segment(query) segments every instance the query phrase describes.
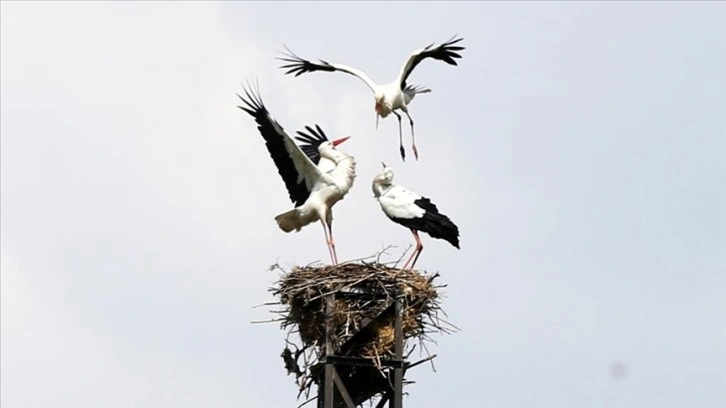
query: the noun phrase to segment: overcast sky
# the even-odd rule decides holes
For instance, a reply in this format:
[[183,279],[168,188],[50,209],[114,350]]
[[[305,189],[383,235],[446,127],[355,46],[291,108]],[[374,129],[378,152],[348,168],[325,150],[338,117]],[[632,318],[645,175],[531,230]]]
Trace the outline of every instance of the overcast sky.
[[[438,372],[425,365],[410,371],[407,407],[726,407],[726,2],[549,2],[383,3],[1,2],[1,318],[1,407],[297,407],[296,388],[279,358],[285,333],[275,324],[250,324],[272,316],[258,304],[274,300],[267,289],[278,277],[267,268],[329,260],[321,227],[314,225],[289,235],[278,230],[273,217],[291,207],[283,184],[251,118],[236,108],[241,82],[257,77],[267,106],[289,133],[316,122],[332,137],[353,136],[341,147],[358,158],[358,177],[350,194],[334,208],[334,231],[340,260],[370,256],[386,245],[395,245],[393,259],[413,241],[410,232],[386,219],[373,197],[370,185],[383,160],[396,170],[396,181],[431,198],[461,229],[461,250],[423,235],[425,248],[417,266],[440,274],[447,287],[443,307],[461,331],[430,346]],[[317,73],[298,77],[284,76],[275,59],[285,44],[301,56],[354,65],[381,83],[393,80],[411,50],[461,34],[467,48],[458,67],[427,60],[416,68],[410,81],[433,89],[411,103],[421,160],[402,162],[398,154],[397,122],[392,115],[376,131],[373,94],[357,79],[341,74]]]

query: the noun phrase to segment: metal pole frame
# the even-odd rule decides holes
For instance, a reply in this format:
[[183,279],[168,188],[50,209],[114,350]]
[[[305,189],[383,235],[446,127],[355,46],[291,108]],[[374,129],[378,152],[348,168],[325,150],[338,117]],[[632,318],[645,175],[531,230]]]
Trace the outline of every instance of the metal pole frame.
[[[334,400],[336,387],[348,408],[356,408],[356,407],[336,369],[336,365],[368,365],[372,362],[364,362],[359,359],[334,355],[333,343],[334,339],[334,333],[331,321],[335,299],[335,292],[325,295],[326,309],[326,316],[325,331],[326,329],[324,380],[319,383],[317,408],[335,408]],[[382,408],[387,401],[390,408],[402,408],[403,382],[403,373],[404,369],[403,358],[403,350],[404,342],[402,317],[403,311],[403,297],[397,294],[395,298],[395,312],[394,331],[395,341],[394,348],[395,358],[388,365],[393,367],[393,375],[388,377],[392,380],[392,388],[383,395],[375,408]]]

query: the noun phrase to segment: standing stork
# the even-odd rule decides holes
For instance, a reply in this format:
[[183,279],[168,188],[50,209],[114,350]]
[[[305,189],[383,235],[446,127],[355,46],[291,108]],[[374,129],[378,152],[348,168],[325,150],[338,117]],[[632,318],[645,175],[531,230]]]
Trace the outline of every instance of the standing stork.
[[318,125],[313,128],[306,126],[307,133],[299,131],[296,139],[302,143],[299,147],[286,133],[280,125],[272,116],[264,105],[258,89],[256,93],[245,87],[246,98],[238,94],[245,106],[237,106],[251,115],[258,125],[258,129],[266,143],[267,149],[276,166],[287,188],[291,201],[295,204],[295,208],[277,215],[275,219],[280,229],[287,233],[293,230],[299,231],[303,227],[318,220],[322,223],[331,259],[334,265],[338,264],[332,230],[332,207],[347,194],[355,178],[355,159],[350,155],[338,150],[337,146],[347,140],[350,136],[330,141]]
[[285,74],[295,74],[296,77],[304,73],[319,71],[326,71],[331,72],[338,71],[354,75],[363,81],[374,92],[377,130],[379,117],[386,118],[391,112],[397,117],[399,124],[399,142],[401,158],[405,161],[405,151],[403,146],[401,116],[396,110],[402,110],[408,117],[411,129],[412,147],[415,156],[418,161],[418,153],[415,142],[414,131],[414,123],[408,111],[408,107],[416,95],[431,92],[429,88],[407,84],[408,78],[416,66],[427,57],[443,61],[450,65],[458,65],[456,59],[462,57],[458,52],[466,48],[456,44],[464,39],[455,36],[446,42],[435,47],[433,43],[412,53],[401,69],[397,78],[392,82],[384,85],[380,85],[374,82],[361,70],[341,64],[332,64],[322,60],[316,63],[303,59],[292,52],[289,48],[285,47],[288,52],[284,57],[279,59],[287,63],[279,68],[288,69]]
[[437,207],[429,199],[409,190],[402,186],[393,183],[394,171],[383,163],[383,172],[374,177],[372,185],[373,193],[387,217],[393,221],[410,229],[416,241],[416,248],[404,265],[402,269],[413,268],[423,248],[418,232],[425,232],[432,237],[445,240],[459,250],[459,229],[446,215],[439,213]]

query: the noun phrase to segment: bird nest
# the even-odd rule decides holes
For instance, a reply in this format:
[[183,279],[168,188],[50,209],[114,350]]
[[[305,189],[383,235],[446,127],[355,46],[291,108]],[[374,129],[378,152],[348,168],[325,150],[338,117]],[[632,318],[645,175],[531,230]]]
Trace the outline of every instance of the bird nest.
[[[455,331],[455,327],[439,316],[445,314],[440,306],[440,287],[433,283],[438,274],[428,276],[415,270],[403,270],[376,262],[368,263],[360,261],[330,266],[295,266],[288,273],[275,265],[282,273],[281,277],[270,290],[283,308],[272,312],[279,315],[282,328],[289,330],[282,356],[289,374],[294,372],[299,389],[298,399],[303,392],[308,396],[313,383],[320,385],[325,360],[326,340],[330,341],[334,356],[364,359],[371,363],[368,367],[339,365],[337,370],[356,405],[390,389],[389,375],[392,365],[386,362],[397,361],[405,370],[435,357],[431,355],[411,365],[407,358],[417,346],[409,342],[416,339],[425,351],[430,333],[449,333]],[[400,300],[401,324],[405,354],[401,359],[396,359],[395,346],[396,299]],[[289,340],[292,333],[299,334],[300,345]]]

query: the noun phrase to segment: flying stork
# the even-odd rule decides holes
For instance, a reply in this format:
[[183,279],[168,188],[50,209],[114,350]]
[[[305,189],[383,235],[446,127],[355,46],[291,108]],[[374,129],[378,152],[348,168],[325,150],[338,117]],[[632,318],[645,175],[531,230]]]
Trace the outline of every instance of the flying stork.
[[382,162],[383,172],[374,177],[372,185],[374,196],[378,201],[383,211],[389,219],[411,230],[416,241],[416,248],[404,265],[402,269],[413,268],[423,248],[418,232],[425,232],[432,237],[445,240],[459,250],[459,229],[446,215],[439,213],[437,207],[429,199],[409,190],[402,186],[393,183],[394,172]]
[[302,143],[299,147],[286,133],[281,126],[272,116],[263,103],[258,89],[254,92],[245,87],[246,98],[238,94],[245,106],[237,106],[251,115],[256,121],[259,130],[266,143],[267,149],[276,166],[284,182],[295,208],[277,215],[275,219],[280,229],[287,233],[293,230],[298,231],[303,227],[318,220],[322,223],[331,259],[334,265],[338,264],[332,230],[332,207],[347,194],[354,181],[356,163],[354,157],[336,148],[351,136],[330,141],[318,124],[314,127],[306,126],[307,133],[298,130],[296,139]]
[[284,74],[295,74],[296,77],[304,73],[319,71],[326,71],[331,72],[338,71],[354,75],[363,81],[374,92],[377,130],[379,117],[386,118],[391,112],[397,117],[399,124],[399,144],[401,157],[405,162],[405,151],[403,147],[401,117],[397,110],[403,111],[409,119],[411,130],[413,152],[418,161],[418,155],[414,135],[414,123],[408,111],[408,107],[416,95],[432,91],[427,88],[407,83],[408,78],[416,66],[427,57],[443,61],[450,65],[458,65],[456,59],[461,58],[460,52],[466,48],[456,44],[464,39],[454,37],[440,45],[434,47],[433,43],[412,53],[401,69],[397,78],[392,82],[384,85],[380,85],[374,82],[361,70],[341,64],[332,64],[322,60],[316,63],[299,57],[286,47],[287,53],[280,60],[288,63],[279,67],[287,70]]

